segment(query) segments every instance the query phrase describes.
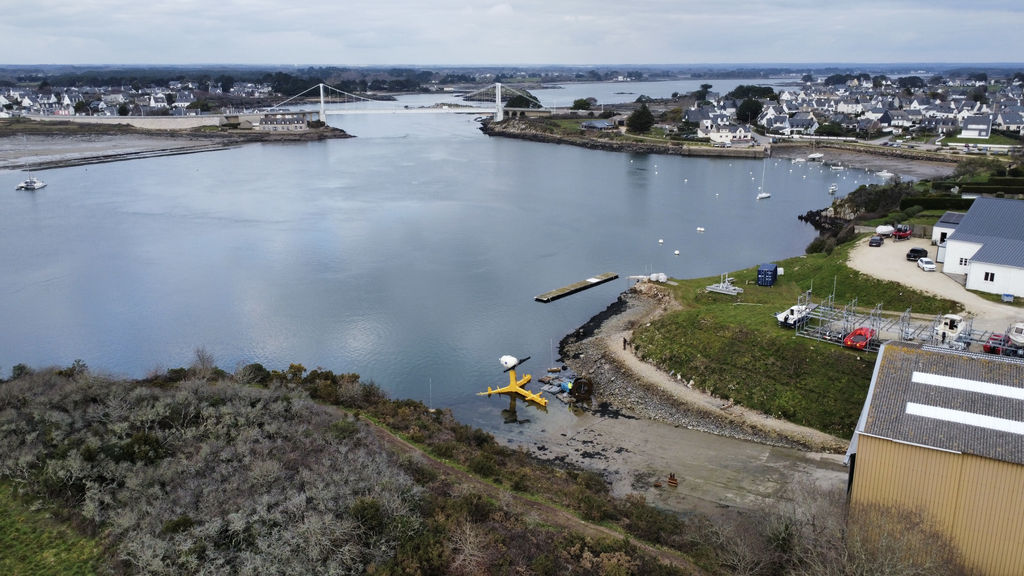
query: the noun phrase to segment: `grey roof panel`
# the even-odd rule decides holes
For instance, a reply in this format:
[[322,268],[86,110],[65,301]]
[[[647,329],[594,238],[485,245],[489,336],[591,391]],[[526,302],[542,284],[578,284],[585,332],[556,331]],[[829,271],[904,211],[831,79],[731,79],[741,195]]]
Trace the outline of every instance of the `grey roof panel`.
[[999,198],[979,197],[973,202],[971,207],[959,224],[956,234],[961,234],[974,236],[1003,238],[1024,241],[1024,201]]
[[858,432],[922,446],[964,453],[1024,465],[1024,363],[999,356],[957,353],[902,343],[888,343],[880,350],[871,392]]

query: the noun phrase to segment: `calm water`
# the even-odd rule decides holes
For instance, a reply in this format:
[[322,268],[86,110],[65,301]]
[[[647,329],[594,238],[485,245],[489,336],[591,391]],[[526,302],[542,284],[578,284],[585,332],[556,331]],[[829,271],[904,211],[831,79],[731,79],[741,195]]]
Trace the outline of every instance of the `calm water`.
[[[461,420],[492,429],[500,427],[504,399],[476,397],[473,393],[508,381],[497,361],[501,354],[533,357],[525,367],[538,376],[555,359],[558,340],[610,304],[629,282],[622,279],[546,305],[532,301],[536,294],[610,270],[623,276],[661,271],[676,277],[708,276],[802,253],[815,233],[795,216],[828,203],[827,186],[838,178],[841,194],[875,178],[855,170],[839,174],[781,161],[699,159],[621,154],[486,137],[469,117],[458,115],[331,116],[331,122],[359,137],[319,143],[248,145],[227,151],[50,170],[39,174],[50,186],[35,193],[13,191],[25,173],[0,171],[0,373],[8,375],[12,364],[67,365],[79,357],[95,370],[132,377],[191,363],[195,347],[205,347],[227,371],[250,361],[283,370],[290,363],[360,374],[398,397],[410,397],[453,408]],[[763,170],[771,200],[755,201]]]

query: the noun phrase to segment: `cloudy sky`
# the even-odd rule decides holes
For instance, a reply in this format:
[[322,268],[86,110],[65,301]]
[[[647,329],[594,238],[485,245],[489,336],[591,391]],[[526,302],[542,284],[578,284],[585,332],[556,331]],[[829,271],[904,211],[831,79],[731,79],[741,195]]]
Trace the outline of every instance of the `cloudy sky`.
[[760,63],[1024,62],[1024,3],[1020,0],[760,0],[415,0],[27,0],[4,0],[0,19],[0,64],[308,64],[312,65],[639,64]]

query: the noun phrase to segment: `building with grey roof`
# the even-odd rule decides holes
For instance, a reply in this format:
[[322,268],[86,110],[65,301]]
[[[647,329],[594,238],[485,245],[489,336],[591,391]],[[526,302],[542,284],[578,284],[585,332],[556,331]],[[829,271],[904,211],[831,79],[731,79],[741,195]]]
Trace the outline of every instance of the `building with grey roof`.
[[871,384],[847,454],[850,471],[850,515],[867,514],[874,506],[921,515],[932,527],[946,536],[969,568],[981,574],[1024,574],[1024,522],[1019,521],[1024,515],[1024,361],[997,355],[964,353],[900,342],[884,343],[877,358]]
[[975,200],[954,231],[947,238],[942,272],[966,276],[965,285],[967,289],[997,294],[1012,294],[1018,297],[1024,297],[1024,201],[1012,199],[981,197]]

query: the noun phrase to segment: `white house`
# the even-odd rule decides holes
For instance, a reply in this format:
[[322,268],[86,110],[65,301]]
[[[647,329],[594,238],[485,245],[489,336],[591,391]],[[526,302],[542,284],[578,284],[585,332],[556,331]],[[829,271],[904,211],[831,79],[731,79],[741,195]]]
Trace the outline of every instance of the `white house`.
[[976,199],[955,230],[947,238],[943,271],[948,274],[966,275],[965,288],[996,294],[1012,294],[1018,297],[1024,297],[1024,200],[981,197]]
[[992,117],[987,115],[973,115],[965,118],[962,122],[961,138],[967,138],[987,139],[991,136]]

